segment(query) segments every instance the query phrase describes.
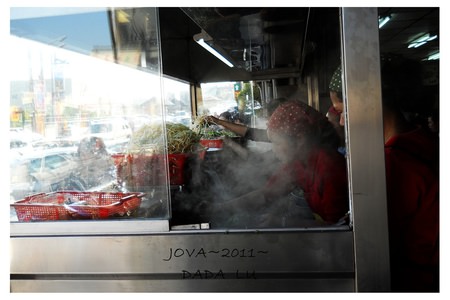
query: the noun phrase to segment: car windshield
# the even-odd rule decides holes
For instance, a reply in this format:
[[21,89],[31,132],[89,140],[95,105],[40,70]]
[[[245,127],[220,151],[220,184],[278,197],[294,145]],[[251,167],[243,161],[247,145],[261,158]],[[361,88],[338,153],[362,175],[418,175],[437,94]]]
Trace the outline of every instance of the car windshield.
[[30,162],[30,169],[32,172],[36,172],[40,170],[41,166],[42,159],[40,158],[36,158],[38,159],[32,159]]
[[100,133],[111,132],[112,130],[112,125],[110,124],[101,123],[97,124],[93,124],[90,126],[91,130],[91,133]]
[[55,169],[61,167],[63,164],[67,162],[67,158],[66,160],[64,157],[57,155],[54,155],[46,157],[45,164],[45,168],[50,169]]

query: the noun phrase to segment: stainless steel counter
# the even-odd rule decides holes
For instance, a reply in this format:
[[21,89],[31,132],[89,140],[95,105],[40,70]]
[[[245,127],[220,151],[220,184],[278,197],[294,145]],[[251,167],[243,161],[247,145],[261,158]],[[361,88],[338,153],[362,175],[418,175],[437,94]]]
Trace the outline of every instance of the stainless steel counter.
[[11,292],[197,292],[268,291],[354,291],[354,258],[352,238],[352,232],[343,228],[336,228],[330,231],[314,230],[223,231],[207,230],[195,230],[159,233],[142,235],[84,236],[57,236],[11,237]]

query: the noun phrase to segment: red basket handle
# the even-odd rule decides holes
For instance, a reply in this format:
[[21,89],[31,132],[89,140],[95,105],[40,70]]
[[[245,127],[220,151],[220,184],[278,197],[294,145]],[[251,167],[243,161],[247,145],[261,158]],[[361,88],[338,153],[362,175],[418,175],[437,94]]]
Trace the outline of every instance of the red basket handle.
[[122,203],[131,199],[135,197],[141,198],[141,197],[145,196],[145,193],[142,193],[142,192],[138,194],[131,194],[121,198],[118,203],[118,204],[122,204]]

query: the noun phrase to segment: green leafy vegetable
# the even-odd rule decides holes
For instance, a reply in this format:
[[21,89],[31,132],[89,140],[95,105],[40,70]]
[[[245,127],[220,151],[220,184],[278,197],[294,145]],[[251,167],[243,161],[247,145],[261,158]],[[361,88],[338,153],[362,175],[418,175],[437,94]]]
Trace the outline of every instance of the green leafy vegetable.
[[194,131],[199,135],[201,139],[215,139],[223,137],[235,137],[238,136],[234,133],[228,130],[224,129],[220,127],[216,124],[210,124],[208,121],[208,117],[206,116],[199,116],[194,119],[193,126],[193,131]]

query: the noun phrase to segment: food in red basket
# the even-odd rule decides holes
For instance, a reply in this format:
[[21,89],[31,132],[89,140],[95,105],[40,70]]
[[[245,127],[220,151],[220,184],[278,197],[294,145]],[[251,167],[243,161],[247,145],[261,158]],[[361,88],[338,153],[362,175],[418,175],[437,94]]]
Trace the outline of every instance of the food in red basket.
[[[126,183],[127,187],[133,190],[139,190],[145,186],[155,186],[167,184],[167,172],[169,175],[169,181],[171,185],[181,185],[185,183],[185,169],[189,158],[199,157],[200,146],[199,141],[200,137],[188,127],[182,124],[167,123],[165,127],[167,136],[167,149],[165,149],[163,125],[145,125],[133,134],[128,148],[128,152],[120,165],[120,171],[118,168],[119,181]],[[167,155],[163,154],[167,151]]]
[[194,121],[194,126],[193,124],[194,129],[200,137],[200,144],[208,148],[223,148],[223,139],[226,137],[237,137],[234,133],[219,126],[215,124],[210,124],[208,120],[208,116],[198,116]]

